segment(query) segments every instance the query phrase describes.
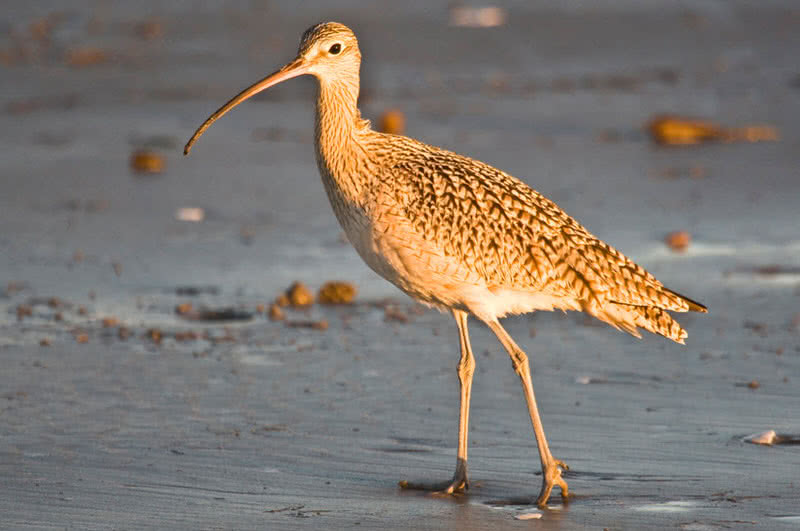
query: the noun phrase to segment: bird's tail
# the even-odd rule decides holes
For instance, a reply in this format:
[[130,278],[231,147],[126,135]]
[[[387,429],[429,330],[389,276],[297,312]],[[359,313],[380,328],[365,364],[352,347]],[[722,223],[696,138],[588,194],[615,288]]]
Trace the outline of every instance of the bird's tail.
[[[616,328],[627,332],[637,337],[641,337],[638,328],[660,335],[679,343],[683,344],[688,334],[680,325],[665,309],[654,306],[639,306],[610,302],[602,307],[590,312],[598,318],[610,324]],[[707,308],[703,305],[667,289],[662,288],[671,294],[685,301],[688,306],[688,311],[707,312]]]
[[707,307],[702,304],[695,301],[673,291],[662,287],[662,290],[668,292],[684,301],[688,304],[688,310],[696,312],[707,313],[708,311]]
[[660,308],[654,307],[634,307],[627,310],[633,314],[636,325],[651,332],[665,337],[684,345],[684,341],[688,334],[673,317],[666,311]]

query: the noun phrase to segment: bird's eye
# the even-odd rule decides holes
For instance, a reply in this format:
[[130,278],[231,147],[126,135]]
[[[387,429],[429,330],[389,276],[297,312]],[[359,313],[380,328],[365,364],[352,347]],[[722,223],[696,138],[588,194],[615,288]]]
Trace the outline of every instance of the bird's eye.
[[342,48],[340,43],[334,43],[329,49],[329,53],[332,55],[336,55],[340,53]]

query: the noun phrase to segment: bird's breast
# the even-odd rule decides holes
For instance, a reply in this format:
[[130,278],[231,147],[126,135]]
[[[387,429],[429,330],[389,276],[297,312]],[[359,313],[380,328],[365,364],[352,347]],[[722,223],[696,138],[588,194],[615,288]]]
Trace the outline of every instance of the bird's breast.
[[376,241],[374,215],[366,202],[355,198],[340,186],[335,178],[328,173],[324,167],[319,168],[332,209],[347,238],[367,265],[383,277],[391,280],[394,275],[394,270],[390,258],[381,254],[380,245]]

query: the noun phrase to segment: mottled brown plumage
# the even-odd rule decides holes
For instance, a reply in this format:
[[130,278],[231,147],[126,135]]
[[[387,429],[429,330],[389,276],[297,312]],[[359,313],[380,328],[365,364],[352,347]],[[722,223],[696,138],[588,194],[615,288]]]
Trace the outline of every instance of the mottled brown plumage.
[[[375,193],[382,201],[372,207],[373,218],[381,220],[385,216],[411,229],[399,236],[421,255],[428,254],[425,267],[447,275],[451,281],[487,286],[490,291],[508,290],[545,294],[553,297],[553,307],[572,310],[582,310],[637,336],[636,326],[681,342],[687,333],[667,314],[641,310],[653,308],[683,312],[700,307],[667,289],[649,273],[613,248],[595,237],[552,202],[517,179],[486,164],[406,138],[369,131],[365,136],[371,145],[388,144],[392,149],[369,151],[376,172]],[[412,294],[435,305],[452,307],[451,295],[438,293],[438,284]],[[525,310],[524,304],[520,308],[510,305],[499,308],[496,317]],[[465,310],[472,309],[463,301],[458,301]]]
[[304,32],[296,60],[239,94],[209,118],[188,142],[185,152],[216,119],[252,95],[282,81],[303,74],[313,74],[319,82],[315,131],[316,160],[332,207],[353,246],[372,269],[417,300],[453,313],[460,332],[461,356],[457,371],[462,386],[457,468],[452,481],[434,487],[449,493],[467,488],[467,436],[470,393],[475,364],[467,332],[467,317],[470,313],[487,324],[505,347],[522,382],[543,468],[543,483],[537,502],[544,506],[554,486],[559,486],[565,499],[569,490],[560,473],[567,466],[550,454],[536,405],[527,357],[497,321],[507,314],[556,309],[584,311],[639,338],[638,327],[682,343],[687,334],[666,311],[706,311],[703,306],[669,290],[645,270],[597,238],[548,199],[515,178],[482,162],[405,137],[373,131],[357,110],[361,53],[354,33],[339,23],[322,23]]

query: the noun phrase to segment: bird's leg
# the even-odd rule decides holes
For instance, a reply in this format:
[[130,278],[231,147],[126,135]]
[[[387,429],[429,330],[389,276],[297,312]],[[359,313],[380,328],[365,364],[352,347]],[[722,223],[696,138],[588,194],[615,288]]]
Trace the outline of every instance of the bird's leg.
[[472,352],[468,334],[467,323],[468,314],[460,310],[452,310],[459,329],[461,352],[461,357],[457,368],[461,391],[460,404],[459,433],[456,469],[453,477],[450,482],[431,484],[402,481],[398,484],[403,488],[436,491],[446,494],[462,492],[470,487],[467,475],[467,450],[469,411],[471,392],[472,380],[476,365]]
[[564,462],[554,458],[549,449],[537,406],[533,388],[529,363],[526,355],[516,344],[497,320],[486,324],[488,324],[510,355],[514,369],[521,379],[534,432],[540,456],[543,475],[542,487],[536,502],[541,507],[545,507],[554,486],[559,486],[564,500],[568,499],[568,487],[566,482],[561,476],[561,471],[569,469]]
[[443,492],[451,493],[469,488],[467,471],[468,426],[472,381],[476,365],[469,339],[467,324],[468,315],[465,311],[455,310],[453,312],[459,329],[461,356],[457,370],[460,383],[460,403],[459,432],[456,468],[452,482]]

